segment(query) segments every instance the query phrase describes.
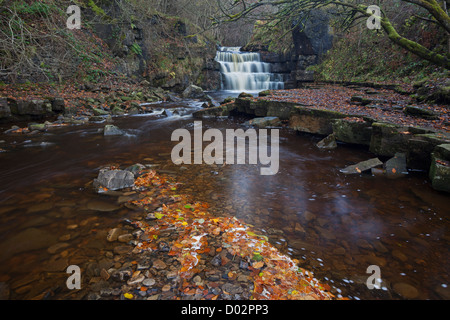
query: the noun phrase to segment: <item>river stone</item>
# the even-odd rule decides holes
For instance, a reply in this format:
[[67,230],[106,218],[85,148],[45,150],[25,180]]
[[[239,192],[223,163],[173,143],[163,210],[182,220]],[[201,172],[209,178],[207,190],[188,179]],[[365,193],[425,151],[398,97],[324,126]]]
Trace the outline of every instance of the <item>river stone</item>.
[[111,125],[105,125],[104,130],[104,136],[112,136],[123,135],[125,134],[123,130],[119,129],[117,126]]
[[403,297],[407,299],[412,299],[416,298],[419,294],[418,290],[416,288],[409,284],[405,283],[397,283],[393,285],[393,287],[394,291]]
[[432,182],[432,187],[436,190],[450,192],[450,144],[442,144],[437,146],[436,146],[432,154],[432,160],[429,172],[429,176]]
[[156,269],[161,270],[166,268],[167,267],[166,263],[159,259],[158,259],[153,262],[153,267]]
[[90,210],[104,212],[111,212],[119,209],[120,207],[112,203],[107,202],[98,200],[94,200],[89,202],[88,201],[87,208]]
[[337,144],[336,141],[335,136],[336,135],[332,134],[330,135],[329,135],[317,143],[316,146],[320,149],[333,149],[337,148]]
[[142,284],[147,287],[151,287],[152,286],[156,283],[155,279],[151,278],[145,278],[147,279],[143,280]]
[[40,229],[34,228],[29,228],[7,239],[6,241],[2,242],[0,246],[2,249],[0,253],[0,261],[4,261],[12,256],[23,252],[42,249],[47,248],[54,244],[58,240],[56,235]]
[[53,208],[53,204],[51,202],[47,202],[45,203],[41,203],[30,206],[27,210],[27,213],[34,213],[38,212],[47,211]]
[[122,232],[120,228],[114,228],[110,230],[109,231],[107,235],[107,240],[108,242],[112,242],[117,241],[118,238],[121,233]]
[[378,158],[374,158],[359,163],[354,165],[352,165],[340,170],[340,172],[344,173],[345,174],[357,174],[370,169],[384,164]]
[[119,255],[130,253],[129,252],[133,249],[129,246],[116,246],[114,249],[114,253],[118,254]]
[[134,185],[134,176],[132,172],[124,170],[114,170],[104,169],[100,171],[98,178],[94,180],[94,186],[97,187],[102,186],[110,190],[119,190],[124,188],[133,187]]

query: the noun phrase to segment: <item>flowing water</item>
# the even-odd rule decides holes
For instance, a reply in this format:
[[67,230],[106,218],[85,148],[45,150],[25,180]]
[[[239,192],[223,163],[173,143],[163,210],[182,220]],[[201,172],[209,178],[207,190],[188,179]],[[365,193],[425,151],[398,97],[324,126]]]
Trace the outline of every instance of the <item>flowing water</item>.
[[252,52],[241,52],[239,47],[221,47],[217,53],[216,60],[220,65],[220,70],[222,78],[222,90],[239,91],[239,92],[246,91],[255,91],[284,89],[284,82],[283,75],[271,72],[271,63],[262,62],[260,53]]
[[[134,218],[135,211],[124,207],[114,211],[94,209],[98,199],[115,203],[116,197],[95,194],[90,185],[102,166],[115,163],[125,166],[137,163],[152,164],[184,184],[179,193],[190,193],[200,201],[208,201],[216,214],[233,215],[254,226],[282,251],[299,260],[302,267],[312,271],[318,279],[331,286],[334,293],[354,299],[403,299],[396,291],[422,299],[449,299],[449,196],[433,190],[424,172],[410,172],[407,177],[395,180],[367,175],[344,176],[338,169],[374,156],[366,150],[342,144],[333,151],[321,151],[315,147],[318,137],[297,134],[286,129],[280,130],[280,168],[278,174],[271,176],[260,176],[258,165],[174,165],[169,155],[176,142],[171,142],[172,131],[181,127],[193,131],[193,118],[188,114],[198,108],[200,103],[187,102],[171,106],[174,116],[168,118],[158,115],[115,117],[115,124],[128,133],[123,137],[104,137],[98,130],[104,123],[58,128],[37,136],[16,136],[4,135],[0,137],[12,150],[0,154],[0,287],[8,283],[11,299],[30,299],[49,289],[64,288],[68,276],[64,270],[71,264],[82,265],[94,261],[100,263],[113,249],[106,239],[107,231],[121,222],[123,218]],[[241,128],[245,119],[229,119],[203,120],[203,130],[213,127],[224,131],[230,128]],[[368,265],[380,266],[382,280],[381,289],[369,290],[366,285]],[[53,298],[76,299],[66,291],[63,297],[56,290]],[[188,113],[180,117],[174,110],[180,106]],[[229,92],[220,92],[215,95],[228,96]]]

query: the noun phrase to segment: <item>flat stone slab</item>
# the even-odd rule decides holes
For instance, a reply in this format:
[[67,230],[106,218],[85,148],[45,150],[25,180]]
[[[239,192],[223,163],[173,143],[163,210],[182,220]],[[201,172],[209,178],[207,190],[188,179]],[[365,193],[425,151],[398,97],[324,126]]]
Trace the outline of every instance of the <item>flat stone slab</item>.
[[277,117],[258,117],[260,118],[255,118],[244,123],[244,125],[248,125],[255,126],[261,128],[263,128],[271,126],[281,126],[281,122],[279,118]]
[[358,174],[362,172],[378,166],[383,165],[383,161],[382,163],[378,158],[374,158],[352,165],[340,170],[340,172],[344,173],[345,174]]
[[394,157],[390,159],[385,163],[385,167],[386,175],[389,177],[400,177],[405,175],[408,174],[406,163],[406,154],[404,153],[396,153]]

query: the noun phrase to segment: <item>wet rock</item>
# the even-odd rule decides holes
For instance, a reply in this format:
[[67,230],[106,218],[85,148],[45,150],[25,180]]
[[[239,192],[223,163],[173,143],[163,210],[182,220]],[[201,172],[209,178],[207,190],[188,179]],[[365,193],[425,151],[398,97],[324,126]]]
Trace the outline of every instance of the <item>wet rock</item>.
[[303,216],[307,222],[314,220],[316,217],[316,215],[312,213],[311,212],[306,210],[303,214]]
[[167,268],[167,266],[165,262],[160,259],[156,259],[158,260],[153,261],[153,268],[158,269],[156,270],[161,270]]
[[127,167],[125,170],[130,172],[133,173],[133,174],[136,178],[142,170],[146,169],[146,166],[141,164],[134,164],[134,165]]
[[307,232],[305,230],[300,223],[296,222],[294,228],[294,232],[304,234]]
[[130,278],[127,282],[128,285],[136,285],[144,281],[145,280],[145,276],[142,274],[136,274],[138,275],[134,275],[131,279]]
[[407,168],[406,165],[406,154],[404,153],[396,153],[394,157],[388,160],[385,164],[385,171],[387,176],[391,178],[403,177],[404,176],[408,174]]
[[113,136],[124,135],[125,133],[125,132],[117,127],[118,126],[112,125],[106,125],[104,128],[104,136]]
[[40,229],[34,228],[29,228],[25,230],[16,234],[2,242],[0,246],[2,249],[0,253],[0,261],[4,261],[12,256],[23,252],[47,248],[52,245],[58,240],[56,235]]
[[119,207],[113,203],[98,200],[94,200],[87,203],[87,208],[90,210],[104,212],[110,212],[118,210],[121,207]]
[[108,242],[112,242],[117,241],[119,236],[122,232],[123,231],[119,228],[113,228],[108,232],[107,239]]
[[365,171],[375,167],[383,165],[383,161],[382,163],[378,158],[374,158],[359,163],[354,165],[352,165],[340,170],[340,172],[341,172],[345,174],[358,174]]
[[393,250],[392,253],[391,253],[394,258],[402,262],[406,262],[408,260],[407,256],[400,251],[398,250]]
[[[438,285],[434,290],[441,298],[446,300],[450,300],[450,287],[449,287],[446,285]],[[1,289],[0,291],[1,293]]]
[[442,144],[437,146],[434,150],[432,154],[432,160],[429,173],[429,176],[432,182],[432,187],[436,190],[450,192],[450,144]]
[[413,286],[409,284],[405,283],[395,283],[393,286],[394,291],[403,297],[407,299],[413,299],[419,296],[419,291]]
[[356,241],[356,245],[361,248],[366,249],[370,249],[368,250],[372,249],[372,245],[367,241],[364,239],[359,239]]
[[198,118],[202,119],[203,118],[216,117],[225,116],[229,116],[231,112],[235,110],[238,107],[234,104],[230,104],[226,105],[204,109],[199,110],[192,113],[193,118]]
[[[294,106],[290,108],[289,117],[289,126],[293,129],[302,132],[324,135],[329,135],[333,133],[333,129],[332,124],[335,119],[345,118],[349,115],[329,110],[322,110],[312,109],[304,107],[298,106]],[[280,119],[284,119],[281,116]]]
[[338,255],[345,255],[346,253],[346,252],[345,248],[341,247],[337,248],[333,250],[333,254]]
[[380,242],[382,241],[375,241],[371,244],[373,244],[374,249],[381,253],[387,253],[388,251],[388,249]]
[[119,236],[118,235],[118,240],[119,242],[123,242],[125,243],[130,241],[134,238],[132,234],[124,234]]
[[10,289],[9,285],[5,282],[0,282],[0,300],[8,300],[10,296]]
[[122,189],[134,186],[134,176],[132,172],[124,170],[116,170],[102,169],[99,173],[98,178],[94,180],[94,187],[98,188],[101,186],[113,191]]
[[156,282],[155,279],[151,278],[145,278],[147,279],[143,280],[142,285],[147,286],[145,287],[150,287],[154,285],[155,285]]
[[54,254],[60,250],[69,246],[69,244],[67,243],[61,242],[63,243],[58,243],[49,247],[47,250],[48,253],[53,254]]
[[202,99],[206,98],[206,95],[202,88],[195,85],[190,85],[183,91],[182,96],[183,98],[198,99]]
[[255,118],[244,123],[244,125],[253,126],[255,126],[259,128],[274,127],[281,126],[281,122],[279,118],[277,117],[258,117],[260,118]]
[[116,246],[114,249],[114,253],[118,254],[119,255],[130,253],[129,252],[133,249],[129,246]]
[[331,134],[317,143],[316,146],[320,149],[326,149],[328,150],[337,148],[337,144],[336,142],[335,135],[333,134]]

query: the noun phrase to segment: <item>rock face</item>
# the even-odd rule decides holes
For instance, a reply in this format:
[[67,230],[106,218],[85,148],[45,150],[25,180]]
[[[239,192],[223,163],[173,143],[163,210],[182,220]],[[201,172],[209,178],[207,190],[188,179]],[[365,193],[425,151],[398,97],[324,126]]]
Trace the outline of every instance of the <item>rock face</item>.
[[450,192],[450,144],[443,144],[437,146],[432,154],[432,160],[430,169],[429,174],[434,189],[447,192]]
[[124,170],[118,170],[102,169],[99,173],[98,178],[94,180],[94,187],[98,187],[102,186],[110,190],[119,190],[125,188],[134,186],[134,176],[132,172]]

